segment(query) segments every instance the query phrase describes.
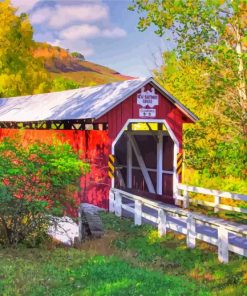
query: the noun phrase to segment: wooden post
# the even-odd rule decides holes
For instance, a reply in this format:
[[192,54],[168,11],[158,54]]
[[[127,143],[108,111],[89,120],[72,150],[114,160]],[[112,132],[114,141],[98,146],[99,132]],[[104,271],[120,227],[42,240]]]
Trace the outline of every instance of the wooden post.
[[135,201],[135,214],[134,219],[135,225],[141,225],[142,223],[142,203],[140,201],[136,200]]
[[179,183],[177,171],[177,154],[179,151],[179,144],[174,142],[174,151],[173,168],[173,196],[175,200],[175,205],[179,205],[179,200],[177,199],[178,195],[178,183]]
[[159,131],[158,134],[157,152],[157,173],[156,171],[157,177],[157,182],[156,188],[157,194],[162,195],[163,187],[162,189],[163,181],[163,135],[161,131]]
[[122,198],[120,193],[118,192],[116,192],[115,195],[115,207],[114,205],[115,211],[115,215],[119,217],[123,216],[122,215]]
[[164,235],[166,235],[166,227],[167,215],[165,211],[161,209],[159,209],[158,212],[158,233],[160,237]]
[[183,208],[185,209],[189,207],[189,194],[187,190],[184,190],[183,197],[184,197],[183,204]]
[[127,138],[127,188],[132,188],[132,148],[131,143],[129,138]]
[[229,259],[228,241],[228,233],[227,229],[223,226],[220,226],[218,229],[218,258],[220,262],[224,263],[228,263]]
[[195,220],[192,214],[190,213],[189,212],[187,219],[187,246],[190,248],[195,248],[196,244],[196,225]]
[[221,201],[221,200],[220,196],[216,196],[214,197],[215,199],[214,212],[217,213],[219,212],[219,205]]
[[114,210],[115,206],[115,196],[113,191],[111,190],[110,189],[109,196],[109,212],[114,213],[115,209]]

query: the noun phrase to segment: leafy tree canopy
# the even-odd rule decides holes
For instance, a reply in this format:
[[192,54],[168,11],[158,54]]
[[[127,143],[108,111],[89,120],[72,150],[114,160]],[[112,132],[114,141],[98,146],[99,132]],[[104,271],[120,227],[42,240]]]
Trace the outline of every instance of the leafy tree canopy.
[[194,168],[206,169],[223,176],[229,174],[245,176],[246,158],[245,154],[247,137],[247,91],[246,72],[247,50],[247,32],[246,28],[247,0],[177,0],[173,1],[155,0],[134,0],[130,10],[136,10],[140,15],[138,27],[142,32],[152,25],[156,28],[156,34],[172,40],[174,47],[173,52],[165,53],[163,57],[164,65],[153,73],[160,82],[197,114],[201,119],[199,123],[186,131],[185,140],[187,151],[191,155],[190,162]]
[[33,40],[33,30],[28,19],[27,15],[23,14],[19,16],[16,15],[16,9],[12,7],[9,0],[5,0],[0,3],[0,79],[0,97],[7,97],[44,92],[48,90],[49,86],[49,78],[47,73],[44,69],[41,61],[33,57],[33,51],[35,47],[35,43]]
[[81,86],[77,82],[71,79],[67,79],[62,77],[56,77],[52,82],[52,86],[51,91],[61,91],[66,90],[79,88]]

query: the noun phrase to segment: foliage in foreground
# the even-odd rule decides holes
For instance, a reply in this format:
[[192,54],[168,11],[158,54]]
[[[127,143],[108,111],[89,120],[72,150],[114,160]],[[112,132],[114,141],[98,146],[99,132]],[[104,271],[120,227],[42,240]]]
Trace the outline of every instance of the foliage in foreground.
[[[202,243],[195,250],[186,249],[184,237],[168,233],[166,237],[159,238],[155,229],[147,225],[138,227],[133,225],[133,221],[117,218],[113,215],[102,213],[102,217],[106,230],[105,236],[98,240],[86,242],[78,249],[67,249],[50,245],[44,248],[34,249],[19,248],[15,249],[0,249],[0,287],[1,295],[7,296],[18,295],[36,296],[41,295],[66,295],[101,296],[142,296],[186,295],[191,296],[195,295],[240,296],[247,295],[247,270],[246,259],[235,256],[231,256],[229,264],[219,264],[214,248]],[[111,254],[110,258],[105,254]]]
[[70,250],[62,249],[48,250],[35,249],[31,250],[24,249],[10,250],[0,250],[0,290],[2,296],[24,295],[31,296],[46,295],[53,296],[58,295],[69,296],[73,295],[94,296],[137,296],[141,295],[146,296],[152,296],[209,295],[205,289],[197,287],[192,283],[179,277],[167,275],[144,268],[134,266],[116,257],[92,256],[81,250],[69,249]]
[[16,139],[4,138],[0,145],[0,243],[15,244],[28,240],[36,243],[40,238],[41,234],[45,231],[50,215],[61,215],[69,207],[73,208],[75,205],[75,200],[74,196],[79,186],[79,180],[82,173],[86,173],[89,169],[89,166],[81,161],[70,145],[66,143],[56,142],[53,144],[46,144],[35,141],[24,147],[21,140],[18,136]]

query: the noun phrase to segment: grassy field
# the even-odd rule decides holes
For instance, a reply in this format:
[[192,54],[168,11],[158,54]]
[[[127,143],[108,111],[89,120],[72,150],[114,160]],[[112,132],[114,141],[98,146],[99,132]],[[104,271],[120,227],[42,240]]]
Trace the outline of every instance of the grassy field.
[[134,226],[128,219],[119,219],[109,214],[103,214],[103,219],[106,230],[104,237],[100,239],[87,241],[79,248],[65,248],[51,243],[36,249],[28,249],[24,247],[16,249],[0,249],[0,295],[6,296],[11,295],[93,295],[106,296],[111,295],[150,296],[155,295],[159,296],[170,295],[247,295],[247,268],[246,259],[231,255],[229,264],[223,265],[218,262],[215,248],[201,243],[198,248],[191,250],[186,248],[184,236],[170,233],[165,237],[159,238],[156,230],[147,225],[138,227]]

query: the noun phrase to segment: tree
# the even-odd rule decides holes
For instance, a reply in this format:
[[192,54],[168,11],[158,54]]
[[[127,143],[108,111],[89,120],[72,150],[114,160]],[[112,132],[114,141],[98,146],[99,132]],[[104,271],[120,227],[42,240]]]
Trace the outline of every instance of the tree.
[[88,172],[90,168],[88,164],[79,159],[78,155],[74,152],[69,144],[56,141],[52,144],[46,144],[36,141],[31,142],[27,146],[23,146],[21,139],[17,137],[13,139],[5,138],[0,144],[0,152],[1,156],[0,161],[0,241],[11,245],[31,240],[35,241],[40,238],[40,235],[48,224],[52,215],[63,215],[64,211],[68,212],[69,208],[77,211],[75,195],[79,188],[80,176]]
[[[240,154],[247,148],[247,104],[246,69],[247,34],[246,25],[247,5],[245,0],[179,0],[171,1],[155,0],[151,1],[147,0],[133,0],[133,4],[130,10],[137,10],[141,15],[138,26],[140,30],[145,30],[151,25],[155,25],[157,29],[156,34],[163,36],[172,35],[172,40],[174,44],[174,50],[175,60],[181,64],[186,62],[192,66],[204,64],[204,74],[208,81],[203,86],[207,95],[201,103],[201,108],[205,104],[212,103],[209,111],[212,115],[211,120],[215,123],[214,128],[225,135],[218,138],[218,142],[221,141],[221,150],[226,148],[229,152],[229,147],[237,141]],[[242,176],[247,173],[242,169],[246,162],[246,156],[241,158],[242,164],[240,169]],[[235,161],[239,160],[235,150],[234,153]],[[183,97],[182,91],[177,97]],[[207,126],[208,120],[202,123]],[[164,81],[165,87],[168,81]],[[191,101],[187,105],[191,107]],[[194,88],[198,91],[196,84]],[[187,79],[183,77],[187,82],[190,76]]]
[[185,57],[179,60],[173,52],[165,52],[163,55],[163,65],[154,71],[154,75],[155,79],[184,104],[190,108],[192,112],[196,113],[200,120],[195,124],[184,125],[184,137],[183,146],[186,152],[185,154],[187,167],[191,167],[199,171],[204,173],[204,176],[218,176],[225,177],[231,175],[231,176],[240,177],[244,175],[245,164],[244,163],[245,155],[242,143],[236,137],[234,127],[225,126],[225,117],[222,113],[222,109],[219,105],[217,100],[212,99],[209,94],[210,86],[210,70],[206,61],[190,60],[186,60]]
[[79,84],[75,81],[71,79],[67,79],[62,77],[55,77],[57,78],[53,79],[51,87],[51,91],[60,91],[72,89],[76,89],[80,87],[80,84]]
[[33,52],[35,47],[35,43],[33,40],[33,30],[26,14],[16,15],[16,9],[11,5],[9,0],[0,1],[0,97],[7,97],[45,92],[50,88],[48,73],[45,71],[41,61],[33,57]]

